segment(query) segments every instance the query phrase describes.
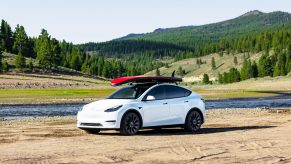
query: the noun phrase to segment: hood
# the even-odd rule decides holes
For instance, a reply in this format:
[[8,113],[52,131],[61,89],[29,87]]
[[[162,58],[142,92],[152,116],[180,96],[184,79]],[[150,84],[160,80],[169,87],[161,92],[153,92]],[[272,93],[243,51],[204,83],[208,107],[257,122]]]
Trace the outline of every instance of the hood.
[[133,101],[134,100],[124,99],[103,99],[105,100],[101,100],[93,102],[84,106],[83,109],[84,110],[90,110],[99,111],[103,111],[110,108],[121,105],[124,105],[128,103]]

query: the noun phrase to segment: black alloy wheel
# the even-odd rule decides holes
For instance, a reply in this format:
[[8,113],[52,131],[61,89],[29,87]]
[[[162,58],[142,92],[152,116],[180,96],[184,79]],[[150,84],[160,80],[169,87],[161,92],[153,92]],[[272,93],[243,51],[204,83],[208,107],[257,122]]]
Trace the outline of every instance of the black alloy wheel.
[[121,128],[120,131],[122,135],[135,135],[138,131],[140,127],[141,123],[140,119],[137,114],[133,112],[128,112],[130,113],[126,113],[122,120],[121,124]]
[[191,132],[198,132],[196,131],[200,130],[200,128],[202,124],[202,117],[200,113],[196,111],[191,111],[188,115],[185,122],[185,130]]

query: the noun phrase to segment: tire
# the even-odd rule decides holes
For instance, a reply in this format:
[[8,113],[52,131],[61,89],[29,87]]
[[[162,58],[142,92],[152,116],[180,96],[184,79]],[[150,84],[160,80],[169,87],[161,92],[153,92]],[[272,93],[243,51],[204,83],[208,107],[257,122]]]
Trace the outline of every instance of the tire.
[[86,133],[91,134],[97,134],[101,131],[98,129],[84,129]]
[[123,135],[133,135],[137,134],[138,130],[140,129],[141,121],[139,117],[136,113],[132,112],[127,112],[129,113],[126,113],[122,119],[121,123],[120,132]]
[[185,129],[186,131],[194,133],[200,130],[202,123],[202,117],[200,113],[194,110],[195,111],[192,111],[188,114],[186,119],[185,122]]

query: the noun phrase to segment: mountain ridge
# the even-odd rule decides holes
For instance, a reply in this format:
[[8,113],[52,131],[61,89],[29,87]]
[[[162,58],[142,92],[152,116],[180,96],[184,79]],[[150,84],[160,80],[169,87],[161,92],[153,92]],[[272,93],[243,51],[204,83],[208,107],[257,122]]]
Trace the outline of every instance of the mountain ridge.
[[[195,26],[191,25],[189,26],[185,26],[166,28],[158,28],[152,32],[147,33],[135,34],[130,34],[120,38],[114,39],[117,40],[142,39],[156,41],[160,41],[172,43],[177,44],[184,44],[189,41],[191,41],[191,37],[194,37],[206,35],[212,35],[215,37],[223,38],[227,33],[228,35],[240,32],[241,33],[258,31],[259,30],[265,30],[269,29],[274,26],[278,25],[282,25],[291,23],[291,14],[287,12],[278,11],[267,13],[262,12],[258,10],[253,10],[232,19],[227,20],[214,23],[207,24]],[[178,37],[182,38],[183,42],[176,39]]]

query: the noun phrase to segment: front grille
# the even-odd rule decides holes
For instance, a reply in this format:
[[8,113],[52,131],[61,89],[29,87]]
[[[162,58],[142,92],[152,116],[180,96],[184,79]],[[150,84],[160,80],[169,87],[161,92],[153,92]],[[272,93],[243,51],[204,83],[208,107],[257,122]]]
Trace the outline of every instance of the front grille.
[[79,125],[84,126],[102,126],[102,124],[98,123],[82,123]]

